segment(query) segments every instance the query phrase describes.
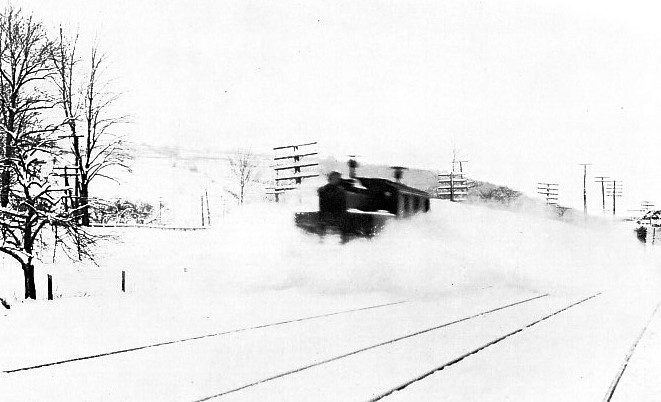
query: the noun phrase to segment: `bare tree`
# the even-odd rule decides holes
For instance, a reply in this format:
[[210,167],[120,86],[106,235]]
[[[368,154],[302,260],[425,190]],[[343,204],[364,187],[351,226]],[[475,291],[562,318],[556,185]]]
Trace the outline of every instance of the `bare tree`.
[[74,94],[75,90],[74,85],[75,67],[79,61],[76,55],[76,47],[78,39],[77,35],[73,38],[67,38],[64,33],[62,27],[59,28],[59,40],[54,44],[51,59],[54,65],[55,73],[51,77],[58,90],[59,96],[59,103],[64,113],[64,124],[69,127],[73,138],[76,136],[76,123],[80,115],[79,111],[81,107],[79,100]]
[[0,252],[10,256],[19,263],[24,273],[26,298],[36,298],[34,275],[35,260],[48,245],[61,248],[72,258],[80,259],[85,256],[91,256],[90,248],[95,239],[79,229],[76,219],[77,211],[65,208],[62,195],[65,189],[57,187],[55,173],[45,167],[59,151],[57,132],[60,124],[46,124],[46,116],[56,103],[48,93],[45,84],[54,74],[52,59],[53,42],[48,39],[44,27],[30,16],[24,16],[19,9],[8,6],[0,15],[0,136],[2,140],[2,172],[0,188]]
[[[77,37],[67,38],[60,27],[60,37],[52,57],[57,73],[54,81],[58,89],[60,102],[70,134],[70,151],[73,156],[76,173],[76,204],[79,208],[82,226],[90,226],[90,184],[95,178],[100,177],[115,180],[107,171],[112,167],[128,168],[126,162],[129,158],[120,136],[112,130],[119,124],[127,122],[126,116],[113,115],[112,106],[119,96],[109,90],[109,82],[103,76],[106,63],[106,56],[100,53],[96,44],[92,48],[87,72],[79,90],[76,90],[76,77],[81,78],[83,74],[78,74],[76,67],[79,61],[76,51]],[[79,130],[79,124],[84,126]]]
[[224,189],[230,194],[238,200],[239,204],[243,204],[245,199],[245,193],[250,184],[257,181],[257,169],[258,165],[255,156],[250,149],[238,149],[227,158],[231,174],[236,184],[236,190]]
[[[556,205],[552,207],[557,216],[561,218],[565,216],[565,214],[573,209],[569,207],[559,206],[561,205]],[[567,215],[570,216],[571,214]]]
[[110,201],[102,201],[96,206],[92,212],[94,221],[105,224],[150,224],[158,219],[159,209],[150,203],[144,201],[123,199],[117,199]]
[[41,126],[38,114],[33,114],[29,120],[25,122],[26,130],[21,131],[13,140],[15,147],[9,165],[13,179],[9,188],[7,207],[0,207],[0,232],[2,236],[0,251],[10,256],[20,264],[24,274],[25,286],[25,298],[36,298],[34,275],[34,263],[40,251],[47,247],[48,240],[54,241],[55,247],[60,246],[70,258],[80,259],[85,256],[91,256],[90,247],[96,240],[78,227],[76,217],[77,211],[66,208],[64,204],[63,189],[56,186],[56,178],[52,170],[47,171],[44,167],[57,149],[55,131],[35,128]]
[[30,16],[24,16],[21,11],[10,5],[5,8],[0,18],[0,131],[3,141],[3,158],[0,191],[0,206],[7,207],[9,202],[9,196],[12,177],[12,162],[17,146],[17,138],[26,133],[32,115],[46,108],[53,107],[50,98],[43,93],[38,84],[49,77],[53,72],[50,56],[53,44],[48,38],[44,27]]
[[498,187],[482,188],[478,189],[478,195],[480,200],[496,202],[504,204],[509,204],[521,196],[521,192],[511,189],[505,186],[496,186]]

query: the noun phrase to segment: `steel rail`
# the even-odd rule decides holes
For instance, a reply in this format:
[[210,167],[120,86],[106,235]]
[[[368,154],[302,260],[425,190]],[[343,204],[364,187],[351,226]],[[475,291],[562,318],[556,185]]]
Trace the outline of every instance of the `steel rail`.
[[603,400],[605,402],[609,402],[613,397],[616,389],[627,367],[630,360],[634,353],[636,348],[640,341],[643,337],[647,329],[652,322],[657,312],[661,306],[661,301],[659,301],[643,328],[634,342],[630,348],[619,370],[614,379],[613,379]]
[[515,330],[497,338],[470,351],[433,369],[426,372],[391,389],[369,400],[370,402],[377,401],[405,388],[410,385],[446,368],[458,363],[466,358],[479,352],[527,329],[552,317],[598,296],[602,293],[600,292],[571,304],[563,308],[543,317]]
[[320,361],[316,362],[250,383],[200,399],[196,399],[195,402],[202,402],[221,397],[236,392],[267,382],[290,375],[312,368],[326,364],[354,355],[403,340],[417,336],[446,327],[492,313],[545,297],[550,294],[545,294],[529,298],[488,310],[459,319],[401,336],[382,342],[368,346]]
[[254,330],[321,318],[350,313],[374,309],[408,303],[408,301],[395,302],[341,311],[293,319],[243,328],[236,329],[215,333],[162,342],[145,345],[91,355],[84,356],[18,368],[2,371],[5,373],[13,373],[23,371],[31,370],[79,361],[92,359],[130,352],[191,341]]

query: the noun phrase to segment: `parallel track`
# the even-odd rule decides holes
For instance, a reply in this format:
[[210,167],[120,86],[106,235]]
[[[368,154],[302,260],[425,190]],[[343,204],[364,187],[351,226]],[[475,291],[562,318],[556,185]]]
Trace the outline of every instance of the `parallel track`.
[[297,368],[247,384],[209,396],[194,401],[199,402],[206,401],[221,397],[267,382],[291,375],[305,370],[326,364],[351,356],[370,350],[391,344],[396,342],[414,337],[452,325],[466,321],[492,313],[529,302],[548,296],[550,294],[544,294],[512,303],[488,310],[456,320],[404,335],[399,337],[375,344],[355,350],[330,358]]
[[426,372],[391,389],[369,400],[370,402],[380,400],[396,392],[401,390],[414,383],[420,381],[433,374],[446,368],[458,363],[468,357],[477,353],[525,330],[552,317],[579,305],[600,295],[602,293],[597,293],[572,304],[534,321],[533,322],[497,338],[449,361],[440,366]]
[[12,373],[37,369],[74,362],[99,358],[125,353],[133,352],[147,349],[208,338],[271,327],[328,317],[344,314],[374,309],[392,306],[407,303],[407,301],[396,302],[383,304],[317,315],[265,324],[220,332],[185,338],[145,345],[102,353],[72,358],[30,366],[7,370],[3,373]]
[[[333,362],[371,350],[383,347],[401,341],[412,338],[456,324],[527,303],[549,296],[549,293],[517,301],[470,315],[465,317],[399,336],[391,339],[367,346],[319,361],[295,368],[255,381],[248,383],[195,400],[197,402],[212,400],[265,383]],[[174,340],[96,354],[50,362],[31,366],[5,370],[7,374],[37,369],[79,361],[94,359],[125,353],[208,338],[311,320],[368,310],[388,307],[407,303],[407,300],[392,303],[382,304],[281,321]],[[412,378],[368,400],[373,401],[378,401],[404,389],[409,386],[462,361],[467,358],[501,342],[557,315],[597,297],[602,293],[597,293],[588,297],[581,299],[496,338],[472,350]],[[604,401],[610,401],[620,380],[635,349],[657,312],[661,307],[660,301],[629,351],[620,370],[611,385]]]
[[644,335],[647,329],[652,322],[657,312],[661,306],[661,300],[655,308],[644,326],[636,339],[629,350],[618,372],[615,377],[611,383],[609,388],[603,400],[605,402],[610,402],[614,395],[617,387],[621,379],[624,374],[630,360],[633,355],[638,344]]

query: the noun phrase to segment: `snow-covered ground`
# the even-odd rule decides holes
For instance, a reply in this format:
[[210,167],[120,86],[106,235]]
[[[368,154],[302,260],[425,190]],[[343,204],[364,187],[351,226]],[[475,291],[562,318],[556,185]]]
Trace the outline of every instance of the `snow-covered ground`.
[[[107,242],[99,251],[98,267],[64,262],[39,266],[37,292],[43,297],[46,273],[53,275],[57,299],[20,303],[21,270],[4,261],[0,290],[12,303],[12,310],[0,310],[0,400],[201,400],[205,398],[240,400],[367,400],[382,395],[393,400],[602,400],[661,297],[661,259],[657,249],[639,243],[631,231],[611,222],[560,222],[536,213],[522,213],[437,201],[429,214],[391,223],[377,239],[358,239],[343,245],[333,236],[322,239],[295,230],[290,206],[264,205],[239,209],[207,230],[178,232],[142,228],[111,229],[117,240]],[[614,396],[623,400],[654,400],[659,390],[654,380],[661,360],[660,317],[656,317],[640,340]],[[120,292],[121,270],[126,272],[127,293]],[[510,333],[514,333],[489,347],[479,348]],[[453,358],[478,350],[455,364]]]

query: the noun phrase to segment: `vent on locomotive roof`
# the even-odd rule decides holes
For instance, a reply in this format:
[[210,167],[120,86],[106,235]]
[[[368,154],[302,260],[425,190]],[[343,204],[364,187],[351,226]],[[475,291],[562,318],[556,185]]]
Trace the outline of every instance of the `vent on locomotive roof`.
[[408,168],[400,166],[392,166],[391,169],[393,169],[394,173],[393,171],[394,178],[397,183],[400,183],[403,176],[404,169],[405,170],[409,169]]
[[350,159],[348,161],[349,173],[349,177],[353,179],[357,178],[356,177],[356,168],[358,167],[358,163],[355,159],[356,155],[349,155]]

